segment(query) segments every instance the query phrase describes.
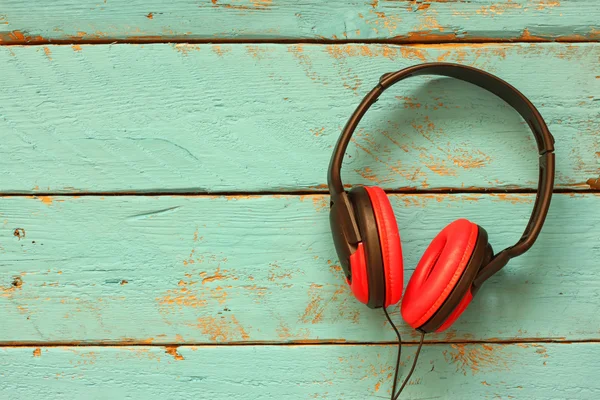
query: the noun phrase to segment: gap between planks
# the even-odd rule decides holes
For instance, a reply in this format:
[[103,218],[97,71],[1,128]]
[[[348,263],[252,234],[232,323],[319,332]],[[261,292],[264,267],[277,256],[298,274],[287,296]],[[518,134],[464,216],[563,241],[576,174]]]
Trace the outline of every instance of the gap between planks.
[[[326,195],[330,193],[324,184],[322,188],[307,190],[240,191],[191,191],[187,190],[177,191],[128,191],[106,192],[45,192],[41,191],[29,192],[0,192],[0,197],[6,198],[11,197],[108,197],[131,196],[146,196],[150,197],[167,196],[208,197],[239,197],[262,196],[292,196],[315,195]],[[461,194],[537,194],[537,188],[507,188],[503,189],[489,188],[443,188],[426,190],[411,188],[401,188],[399,189],[386,189],[385,193],[390,194],[421,195],[452,194],[456,195]],[[591,187],[586,189],[555,188],[552,194],[577,194],[600,193],[600,188]],[[354,185],[346,185],[347,190]]]
[[[191,342],[162,342],[154,343],[149,340],[141,341],[99,342],[80,342],[76,341],[60,342],[43,342],[38,341],[24,342],[0,342],[0,348],[59,347],[177,347],[181,346],[196,347],[221,347],[228,346],[232,347],[253,346],[327,346],[331,345],[340,346],[396,346],[398,341],[366,342],[335,340],[326,341],[314,340],[304,340],[284,342],[264,341],[231,342],[221,343]],[[459,340],[453,341],[425,340],[422,346],[457,345],[477,345],[484,344],[507,345],[550,343],[567,345],[574,344],[600,344],[600,339],[567,340],[563,338],[551,338],[545,339],[527,338],[512,340]],[[419,341],[403,341],[402,345],[414,346],[418,345]]]
[[195,38],[160,36],[134,37],[132,38],[107,38],[85,39],[76,38],[58,39],[48,39],[40,37],[28,37],[0,42],[0,46],[29,46],[52,45],[95,45],[128,44],[136,45],[143,44],[264,44],[283,44],[287,45],[302,44],[340,45],[353,44],[371,45],[376,44],[399,45],[423,45],[456,44],[465,45],[476,44],[535,43],[599,43],[600,39],[593,39],[585,37],[565,37],[547,38],[531,36],[508,38],[467,38],[463,39],[451,38],[438,38],[417,40],[408,38],[368,39],[357,40],[347,39],[302,39],[298,38],[282,39],[275,39],[237,38],[233,39],[221,38]]

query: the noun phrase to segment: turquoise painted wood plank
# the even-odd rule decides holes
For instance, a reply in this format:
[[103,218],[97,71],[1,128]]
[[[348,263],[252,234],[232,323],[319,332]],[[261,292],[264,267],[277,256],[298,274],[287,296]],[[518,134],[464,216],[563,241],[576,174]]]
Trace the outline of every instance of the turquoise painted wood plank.
[[[0,398],[9,400],[40,398],[51,399],[78,398],[95,399],[118,398],[160,399],[169,398],[228,399],[388,399],[396,352],[392,346],[331,346],[291,346],[143,347],[100,347],[0,348]],[[556,399],[596,400],[600,394],[598,363],[600,347],[597,343],[578,344],[537,344],[497,345],[493,344],[424,346],[417,368],[401,399],[516,399],[523,400]],[[410,364],[416,346],[406,346],[403,352]],[[401,371],[406,372],[408,368],[405,364]]]
[[[0,169],[3,173],[0,193],[86,192],[243,191],[323,189],[330,154],[341,129],[361,99],[375,84],[381,74],[425,61],[445,60],[481,67],[511,82],[532,99],[548,122],[557,142],[557,187],[583,189],[600,186],[600,116],[597,105],[600,88],[599,44],[385,46],[381,45],[145,45],[14,47],[0,47],[0,63],[3,69],[3,95],[0,100]],[[415,78],[386,92],[361,123],[349,152],[343,175],[347,183],[376,183],[387,188],[535,188],[538,173],[534,139],[518,115],[493,96],[476,87],[449,79]]]
[[396,1],[375,0],[351,1],[336,0],[325,2],[314,0],[299,2],[291,0],[206,0],[202,1],[176,0],[166,3],[158,0],[121,2],[81,1],[45,2],[32,10],[29,4],[16,0],[4,0],[0,16],[0,43],[16,43],[67,40],[71,41],[88,40],[227,39],[348,39],[352,40],[392,38],[401,41],[480,40],[484,39],[501,40],[597,40],[600,36],[600,12],[594,0],[484,0],[462,1],[418,0]]
[[[143,343],[193,343],[323,341],[390,341],[395,338],[381,310],[373,311],[354,300],[343,279],[330,236],[326,196],[205,197],[84,197],[0,198],[0,307],[3,311],[0,343],[26,342]],[[597,267],[600,231],[600,195],[555,195],[546,228],[533,249],[487,283],[470,308],[451,330],[429,338],[433,340],[532,340],[542,338],[566,340],[599,338],[600,278]],[[513,243],[520,237],[532,205],[533,195],[396,195],[391,197],[402,235],[406,276],[410,276],[424,249],[442,227],[459,217],[468,218],[486,228],[496,251]],[[404,323],[401,328],[408,339],[417,337]],[[390,310],[397,322],[402,322],[397,308]]]

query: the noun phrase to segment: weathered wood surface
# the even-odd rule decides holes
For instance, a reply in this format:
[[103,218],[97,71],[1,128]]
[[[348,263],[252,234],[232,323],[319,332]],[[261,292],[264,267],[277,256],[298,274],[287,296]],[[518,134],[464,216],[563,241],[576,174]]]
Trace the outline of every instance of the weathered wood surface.
[[[165,343],[196,343],[320,341],[390,341],[395,338],[381,311],[370,310],[353,299],[342,277],[330,235],[326,195],[307,196],[207,197],[159,196],[1,198],[0,229],[0,307],[3,311],[0,342]],[[556,195],[546,225],[535,247],[488,282],[464,316],[448,331],[428,340],[570,340],[599,338],[600,312],[597,255],[600,244],[600,196],[593,194]],[[532,206],[533,195],[393,195],[392,201],[401,231],[408,277],[426,247],[443,226],[459,217],[466,217],[486,228],[496,251],[514,243],[521,235]],[[402,323],[404,337],[415,340],[415,333]],[[393,313],[397,323],[402,321],[396,308]]]
[[[393,346],[332,346],[305,346],[131,347],[44,347],[0,348],[0,398],[12,400],[42,398],[51,400],[68,398],[79,399],[135,398],[153,400],[169,398],[220,399],[388,399],[396,352]],[[600,382],[598,378],[599,343],[565,344],[540,344],[496,345],[492,344],[424,346],[417,369],[401,398],[408,399],[513,399],[526,400],[552,399],[595,400],[600,396]],[[410,364],[416,346],[407,346],[402,350]],[[401,371],[406,372],[408,368],[405,364]]]
[[178,0],[167,2],[157,0],[147,1],[79,1],[45,2],[32,8],[31,4],[17,0],[3,0],[0,10],[0,43],[34,43],[58,41],[165,40],[186,40],[203,39],[226,40],[253,39],[286,39],[345,40],[390,39],[407,42],[478,40],[598,40],[600,36],[600,13],[595,0],[411,0],[395,1],[375,0],[353,1],[335,0],[326,2],[314,0],[298,2],[294,0],[206,0],[200,1]]
[[[332,147],[349,115],[382,74],[425,61],[441,60],[478,66],[498,75],[519,88],[537,105],[557,139],[557,188],[585,189],[600,187],[600,122],[598,108],[600,88],[600,44],[566,45],[556,44],[392,46],[378,45],[127,45],[0,47],[3,87],[0,102],[0,193],[214,191],[256,191],[324,189],[326,171]],[[351,146],[343,176],[347,183],[374,183],[392,189],[487,188],[534,188],[538,177],[534,138],[517,114],[494,96],[469,84],[441,78],[415,78],[389,90],[365,117]]]

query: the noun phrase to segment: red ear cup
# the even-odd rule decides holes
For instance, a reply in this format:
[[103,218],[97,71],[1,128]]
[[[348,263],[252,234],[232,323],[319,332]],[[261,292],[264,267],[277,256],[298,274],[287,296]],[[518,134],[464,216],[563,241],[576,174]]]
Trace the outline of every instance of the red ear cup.
[[451,326],[460,316],[467,308],[473,299],[473,295],[470,289],[469,290],[460,302],[453,312],[435,332],[442,332]]
[[[476,246],[479,230],[477,225],[465,219],[459,219],[446,226],[434,239],[425,252],[408,283],[401,307],[401,312],[404,319],[409,325],[416,329],[420,328],[438,311],[457,284],[471,258]],[[457,315],[451,315],[455,320],[471,301],[468,295],[454,311]],[[444,329],[448,327],[453,321],[448,318],[443,325],[447,325]]]
[[398,303],[401,297],[403,288],[403,262],[401,245],[399,232],[395,216],[387,195],[380,187],[365,187],[372,203],[378,230],[385,275],[386,294],[385,307]]
[[363,243],[360,243],[356,251],[350,257],[350,261],[352,280],[348,282],[353,293],[358,300],[364,304],[368,304],[369,296],[366,260]]

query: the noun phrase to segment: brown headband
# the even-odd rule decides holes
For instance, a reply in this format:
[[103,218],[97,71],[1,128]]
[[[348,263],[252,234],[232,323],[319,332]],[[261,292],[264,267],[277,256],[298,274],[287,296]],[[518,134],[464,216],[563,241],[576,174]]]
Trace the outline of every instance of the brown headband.
[[499,252],[489,264],[481,270],[473,285],[477,287],[505,265],[512,258],[520,255],[529,250],[539,235],[546,217],[551,201],[555,171],[554,139],[538,110],[521,92],[503,80],[484,71],[472,67],[448,63],[425,63],[381,76],[378,85],[365,96],[346,124],[338,140],[331,159],[328,171],[328,184],[331,196],[332,211],[337,214],[336,220],[341,223],[338,232],[334,232],[334,239],[348,249],[348,254],[352,253],[351,248],[355,248],[356,244],[361,241],[351,205],[345,192],[340,174],[344,155],[353,133],[366,112],[386,89],[408,77],[422,75],[437,75],[451,77],[474,84],[498,96],[516,110],[528,124],[534,135],[539,153],[539,178],[537,194],[532,214],[523,235],[516,244]]

